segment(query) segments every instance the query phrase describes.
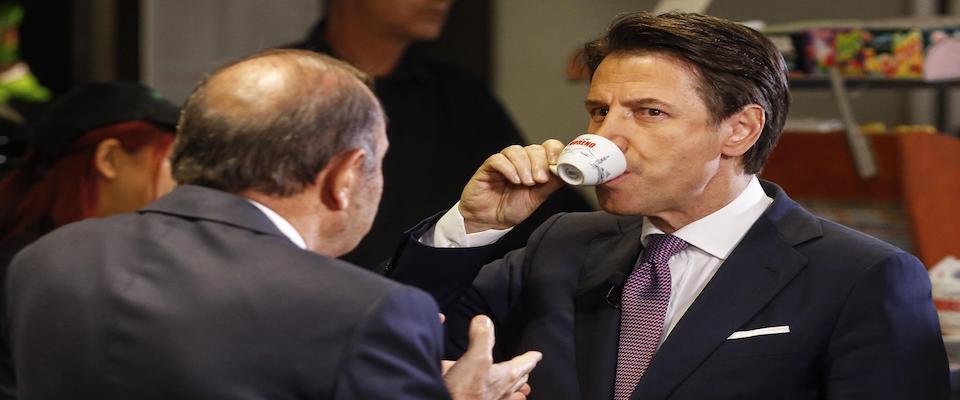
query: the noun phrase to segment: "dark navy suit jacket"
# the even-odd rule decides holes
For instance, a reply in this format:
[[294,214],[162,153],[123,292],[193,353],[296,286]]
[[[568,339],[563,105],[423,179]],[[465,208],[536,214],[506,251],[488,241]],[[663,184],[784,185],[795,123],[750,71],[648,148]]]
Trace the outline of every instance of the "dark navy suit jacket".
[[[631,399],[945,399],[948,395],[948,367],[926,270],[915,257],[876,239],[813,216],[787,197],[779,187],[764,181],[764,191],[775,200],[753,226],[675,326],[638,385]],[[597,213],[559,214],[542,225],[524,248],[488,264],[496,246],[468,249],[431,249],[415,241],[433,221],[428,221],[410,233],[411,237],[388,268],[389,276],[432,292],[447,316],[449,356],[464,349],[466,321],[475,313],[491,314],[497,327],[498,358],[529,350],[540,350],[545,356],[530,377],[534,399],[611,399],[613,393],[619,325],[616,292],[639,256],[642,218]],[[728,340],[733,332],[789,325],[789,333]]]
[[13,262],[8,275],[6,313],[21,399],[400,399],[449,398],[440,374],[442,335],[435,302],[426,294],[349,264],[299,249],[259,211],[243,198],[207,188],[185,185],[139,212],[69,225],[28,246]]

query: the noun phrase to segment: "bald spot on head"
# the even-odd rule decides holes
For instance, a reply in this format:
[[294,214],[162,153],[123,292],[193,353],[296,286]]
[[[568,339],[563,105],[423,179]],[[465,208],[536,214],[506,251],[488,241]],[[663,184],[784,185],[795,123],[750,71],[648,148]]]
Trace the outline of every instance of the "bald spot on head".
[[244,121],[248,122],[269,120],[277,116],[293,112],[319,93],[329,93],[338,91],[345,85],[364,85],[357,77],[347,75],[340,69],[331,68],[328,64],[315,57],[307,57],[294,53],[269,53],[242,61],[215,73],[198,92],[201,107],[211,114],[237,122]]
[[181,184],[195,184],[233,192],[251,189],[267,194],[290,195],[305,188],[335,153],[361,148],[368,154],[370,170],[378,165],[374,157],[377,147],[375,133],[384,126],[383,110],[370,88],[370,79],[354,67],[331,57],[308,51],[284,49],[256,54],[221,68],[204,80],[184,104],[178,129],[179,133],[171,159],[175,179]]

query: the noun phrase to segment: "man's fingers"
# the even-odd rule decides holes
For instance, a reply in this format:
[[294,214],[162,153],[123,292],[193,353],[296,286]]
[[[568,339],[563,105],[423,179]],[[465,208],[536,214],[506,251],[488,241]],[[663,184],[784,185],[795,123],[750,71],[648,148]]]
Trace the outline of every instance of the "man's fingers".
[[519,389],[511,393],[508,399],[511,400],[525,400],[529,396],[531,392],[531,388],[529,384],[524,383]]
[[504,177],[512,183],[518,185],[522,184],[520,176],[512,162],[502,153],[498,153],[488,157],[485,163],[488,167],[492,169]]
[[469,331],[469,342],[467,352],[462,356],[465,358],[489,360],[492,364],[492,352],[495,341],[494,330],[492,322],[486,315],[478,315],[471,320]]
[[548,139],[542,143],[542,146],[545,150],[547,157],[548,163],[552,165],[557,163],[557,159],[562,150],[565,146],[563,143],[555,139]]
[[535,368],[537,364],[542,358],[542,353],[535,351],[529,351],[506,362],[504,364],[509,366],[511,374],[519,378],[520,377],[527,375]]
[[488,384],[488,390],[495,395],[494,397],[501,399],[522,399],[529,393],[530,389],[526,384],[529,377],[529,374],[542,358],[542,354],[535,351],[530,351],[514,358],[508,361],[496,364],[491,370],[491,380]]
[[563,182],[560,178],[555,176],[550,176],[551,179],[542,184],[530,189],[536,196],[538,198],[546,199],[548,196],[558,189],[563,186]]
[[522,364],[526,365],[528,363],[532,364],[529,369],[531,369],[536,366],[536,362],[537,364],[543,358],[543,354],[538,351],[528,351],[516,357],[507,362],[513,363]]
[[524,383],[518,391],[517,391],[525,396],[529,396],[532,390],[531,386],[528,383]]
[[513,184],[531,186],[546,183],[552,178],[548,168],[550,164],[555,164],[558,156],[563,147],[561,142],[552,139],[547,141],[542,145],[529,145],[525,147],[517,145],[510,146],[491,156],[485,162],[488,171],[492,169],[504,177]]
[[529,378],[529,375],[523,375],[516,381],[504,397],[510,400],[521,400],[525,399],[531,393],[531,388],[527,382]]
[[442,374],[442,375],[446,375],[447,372],[454,366],[456,362],[455,361],[447,360],[441,360]]
[[512,389],[513,392],[520,392],[523,387],[527,386],[527,382],[529,378],[529,374],[524,374],[524,375],[520,377],[514,385]]
[[443,324],[445,321],[445,314],[441,313],[439,313],[439,319],[441,324]]
[[546,182],[550,179],[549,175],[547,155],[546,150],[541,145],[529,145],[524,148],[531,163],[531,165],[534,181],[541,184]]
[[531,165],[531,161],[527,152],[524,148],[518,145],[512,145],[502,150],[500,154],[503,154],[514,166],[524,185],[531,186],[535,184],[533,177],[533,170]]

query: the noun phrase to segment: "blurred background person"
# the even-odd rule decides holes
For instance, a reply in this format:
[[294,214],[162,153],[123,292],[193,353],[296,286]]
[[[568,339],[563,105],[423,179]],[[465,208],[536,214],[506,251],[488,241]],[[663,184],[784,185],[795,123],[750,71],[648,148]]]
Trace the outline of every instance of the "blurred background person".
[[[422,44],[439,38],[453,0],[330,0],[325,3],[324,19],[318,22],[303,41],[290,46],[329,54],[349,62],[375,78],[375,91],[384,106],[388,119],[387,133],[391,146],[384,163],[385,184],[379,213],[370,232],[355,250],[342,258],[371,269],[391,256],[397,242],[398,234],[421,220],[423,216],[449,206],[457,199],[463,182],[470,177],[487,156],[509,145],[526,142],[500,103],[481,80],[462,69],[431,54]],[[504,250],[522,247],[532,230],[552,214],[563,211],[585,211],[593,209],[574,189],[565,188],[556,194],[529,219],[509,233],[503,244]]]
[[0,265],[5,266],[18,250],[40,236],[62,225],[91,217],[100,217],[138,209],[174,187],[166,159],[172,143],[179,113],[178,108],[151,89],[138,83],[117,83],[90,84],[78,87],[56,102],[33,131],[34,143],[25,164],[10,172],[0,183]]
[[19,58],[19,27],[24,15],[23,9],[19,4],[11,2],[0,2],[0,104],[5,104],[11,100],[17,100],[29,102],[41,102],[49,100],[51,96],[50,91],[38,82],[30,70],[26,63]]
[[60,225],[92,217],[100,217],[138,209],[173,188],[167,157],[173,140],[179,109],[151,89],[138,83],[118,83],[88,84],[77,88],[55,103],[45,117],[34,129],[34,144],[25,164],[10,173],[0,183],[0,263],[6,265],[18,249]]
[[30,122],[29,118],[35,115],[40,108],[52,97],[51,92],[38,81],[27,64],[20,56],[20,38],[19,29],[24,16],[23,7],[16,2],[0,1],[0,177],[21,159],[28,142],[25,133],[25,127]]
[[[172,178],[168,159],[179,113],[178,108],[151,89],[138,83],[118,83],[90,84],[78,87],[53,104],[43,120],[34,129],[34,143],[24,164],[10,172],[0,183],[0,283],[5,283],[6,268],[18,251],[38,238],[60,226],[87,218],[100,217],[136,210],[173,189],[175,183]],[[6,338],[0,336],[0,399],[16,397],[16,382]],[[0,286],[0,297],[4,294],[4,286]]]

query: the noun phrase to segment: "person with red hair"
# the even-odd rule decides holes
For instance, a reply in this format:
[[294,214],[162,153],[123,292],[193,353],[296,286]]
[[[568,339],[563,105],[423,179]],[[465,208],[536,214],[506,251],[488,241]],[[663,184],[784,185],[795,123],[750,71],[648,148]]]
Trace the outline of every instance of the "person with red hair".
[[[0,180],[0,279],[4,278],[7,266],[18,251],[38,238],[63,225],[88,218],[101,217],[139,209],[175,187],[167,159],[173,143],[179,112],[178,107],[159,96],[156,91],[138,83],[91,83],[77,88],[55,103],[33,130],[34,143],[24,163]],[[14,373],[6,342],[0,346],[0,398],[16,398]],[[5,288],[0,288],[0,294],[5,294]]]
[[56,103],[34,130],[35,144],[25,163],[0,181],[0,260],[4,267],[19,249],[40,236],[60,226],[87,218],[100,217],[136,210],[175,187],[166,159],[172,144],[179,112],[176,106],[160,97],[155,91],[138,83],[92,83],[76,88]]

